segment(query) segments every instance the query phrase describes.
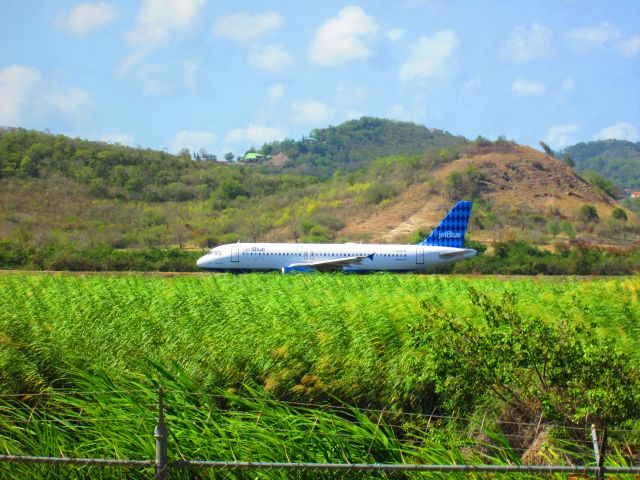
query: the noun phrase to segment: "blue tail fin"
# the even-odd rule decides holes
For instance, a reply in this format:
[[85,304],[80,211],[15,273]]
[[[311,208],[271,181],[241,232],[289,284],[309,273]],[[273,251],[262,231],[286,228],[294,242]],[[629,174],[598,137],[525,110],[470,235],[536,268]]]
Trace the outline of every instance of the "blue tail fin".
[[447,215],[425,240],[419,243],[419,245],[434,246],[441,246],[463,248],[464,244],[464,238],[472,208],[473,201],[460,201],[451,209]]

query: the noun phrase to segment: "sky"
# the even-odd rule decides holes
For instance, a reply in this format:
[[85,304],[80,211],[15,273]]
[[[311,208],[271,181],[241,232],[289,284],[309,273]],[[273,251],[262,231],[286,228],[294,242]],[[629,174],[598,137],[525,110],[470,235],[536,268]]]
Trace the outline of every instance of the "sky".
[[313,130],[367,115],[413,122],[471,138],[481,135],[493,139],[500,135],[536,147],[541,139],[556,150],[583,141],[611,138],[640,141],[640,0],[534,0],[474,0],[268,1],[158,0],[81,2],[64,0],[22,1],[0,0],[0,126],[32,128],[88,139],[177,152],[183,148],[204,149],[221,157],[225,153],[243,154],[249,147],[284,138],[299,139]]

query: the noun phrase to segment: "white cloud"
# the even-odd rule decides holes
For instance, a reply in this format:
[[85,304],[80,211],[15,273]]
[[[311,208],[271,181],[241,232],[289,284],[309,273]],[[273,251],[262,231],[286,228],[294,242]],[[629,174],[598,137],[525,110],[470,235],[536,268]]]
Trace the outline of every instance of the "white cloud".
[[404,38],[405,34],[404,30],[403,30],[399,28],[394,28],[384,33],[387,38],[391,43],[395,43],[399,41],[403,38]]
[[575,82],[574,78],[570,77],[567,77],[562,80],[560,87],[562,91],[563,92],[569,94],[574,92],[575,90]]
[[128,55],[118,64],[117,71],[118,75],[122,76],[126,74],[130,69],[143,60],[145,53],[143,50],[135,50]]
[[615,139],[632,141],[633,142],[640,141],[640,133],[636,127],[632,124],[627,122],[620,122],[604,128],[594,136],[594,140],[598,140]]
[[195,96],[198,89],[197,80],[197,75],[200,68],[200,64],[197,60],[189,59],[181,62],[177,62],[173,64],[145,62],[135,66],[130,73],[129,78],[135,81],[143,94],[148,95],[164,95],[174,93],[180,90],[184,90]]
[[337,16],[329,19],[320,26],[317,31],[309,51],[309,58],[312,63],[328,66],[333,66],[370,56],[371,53],[364,39],[378,31],[378,27],[373,17],[366,14],[362,8],[355,6],[348,6],[339,11]]
[[399,78],[401,82],[405,82],[420,78],[426,78],[437,74],[441,72],[445,66],[445,62],[451,55],[458,42],[456,34],[453,30],[446,30],[435,33],[431,38],[425,36],[420,38],[418,42],[413,45],[411,55],[401,66],[399,72]]
[[282,20],[279,14],[275,12],[267,12],[263,14],[254,14],[241,12],[223,17],[214,24],[212,30],[213,35],[232,39],[241,43],[249,43],[268,33],[278,30],[282,24]]
[[73,88],[63,88],[52,91],[43,94],[43,99],[49,111],[60,113],[69,117],[76,118],[80,118],[87,109],[93,103],[89,94],[81,89]]
[[323,126],[333,115],[333,110],[328,107],[325,103],[313,100],[309,100],[307,101],[297,101],[292,104],[292,110],[293,112],[291,118],[295,123],[311,124],[317,127]]
[[261,125],[250,123],[248,127],[244,128],[238,128],[230,130],[225,136],[225,141],[238,144],[249,143],[255,145],[263,144],[265,143],[284,138],[285,132],[278,128]]
[[145,50],[156,46],[167,40],[171,34],[187,29],[192,23],[198,12],[205,4],[207,0],[143,0],[141,8],[136,19],[136,23],[133,30],[126,35],[130,43]]
[[550,28],[535,23],[529,28],[522,26],[515,27],[508,39],[503,42],[500,48],[500,54],[503,59],[520,63],[543,59],[551,57],[553,54],[551,43],[553,34]]
[[198,62],[194,60],[189,60],[184,63],[185,71],[185,83],[190,93],[195,94],[197,89],[196,79],[195,76],[200,66]]
[[125,75],[132,67],[141,62],[147,52],[165,42],[174,34],[188,29],[195,19],[198,12],[205,4],[207,0],[143,0],[142,5],[138,13],[133,30],[124,36],[135,49],[122,60],[118,68],[118,74]]
[[543,95],[546,91],[545,85],[534,81],[530,81],[521,79],[516,79],[512,84],[511,90],[518,96],[538,96]]
[[132,134],[112,132],[110,133],[106,133],[100,136],[100,140],[104,142],[122,144],[122,145],[133,146],[134,144],[134,137]]
[[249,57],[249,63],[253,66],[273,73],[277,73],[282,71],[294,64],[294,58],[290,53],[285,50],[275,46],[269,45],[264,48],[264,49],[252,52]]
[[544,137],[545,142],[555,149],[560,149],[576,143],[577,141],[574,136],[576,134],[580,131],[580,126],[576,124],[567,124],[561,125],[552,126]]
[[270,103],[274,103],[283,97],[285,89],[284,90],[284,86],[281,82],[276,84],[272,85],[268,88],[268,95],[269,101]]
[[47,119],[52,116],[59,116],[65,119],[76,121],[80,120],[93,103],[89,94],[83,90],[59,85],[44,77],[35,69],[18,65],[13,65],[0,71],[0,125],[17,126],[26,124],[35,119]]
[[74,9],[67,13],[62,13],[58,15],[54,23],[57,28],[63,29],[74,35],[84,35],[100,28],[114,20],[117,14],[116,8],[109,4],[101,2],[95,3],[80,3]]
[[586,27],[575,29],[564,34],[572,47],[578,50],[587,50],[602,46],[609,42],[620,38],[621,32],[610,24],[606,22],[598,26],[592,27]]
[[0,126],[17,126],[21,123],[25,106],[34,86],[40,82],[41,77],[38,71],[34,69],[17,65],[13,65],[4,69],[0,70]]
[[175,85],[181,81],[177,70],[171,70],[164,66],[158,65],[145,64],[138,67],[135,71],[135,78],[139,83],[143,93],[149,95],[161,95],[171,92]]
[[637,56],[640,52],[640,36],[635,36],[620,42],[617,46],[617,50],[624,56],[629,58]]
[[197,151],[203,148],[207,150],[213,150],[215,146],[215,142],[217,138],[216,134],[206,131],[192,131],[182,130],[177,133],[170,143],[170,151],[178,153],[182,148],[187,148],[192,151]]

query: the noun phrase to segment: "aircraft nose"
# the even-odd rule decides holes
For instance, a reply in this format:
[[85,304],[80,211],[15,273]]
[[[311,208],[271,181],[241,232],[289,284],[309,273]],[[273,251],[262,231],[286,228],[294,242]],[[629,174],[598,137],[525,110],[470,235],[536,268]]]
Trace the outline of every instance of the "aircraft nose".
[[204,268],[206,265],[207,255],[200,257],[197,261],[197,266],[201,268]]

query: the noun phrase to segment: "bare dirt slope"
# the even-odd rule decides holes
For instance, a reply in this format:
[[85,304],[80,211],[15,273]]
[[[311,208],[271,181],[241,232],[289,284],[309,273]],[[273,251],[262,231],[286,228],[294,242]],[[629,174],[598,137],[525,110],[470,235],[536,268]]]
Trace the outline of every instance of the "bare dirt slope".
[[430,185],[423,183],[414,185],[398,196],[394,202],[365,217],[356,219],[342,230],[345,236],[369,233],[371,241],[391,242],[401,239],[416,229],[435,226],[456,200],[446,195],[446,179],[453,171],[463,171],[472,165],[483,175],[481,196],[496,211],[511,212],[516,216],[518,212],[535,213],[573,220],[579,208],[586,204],[594,205],[601,216],[610,216],[612,210],[617,205],[615,201],[575,173],[572,169],[556,159],[528,147],[517,146],[498,146],[478,148],[466,156],[449,163],[433,172],[431,179],[436,181]]

